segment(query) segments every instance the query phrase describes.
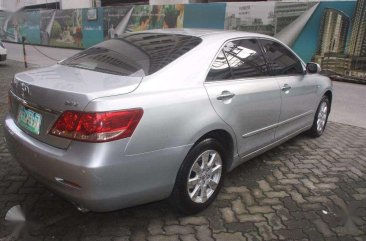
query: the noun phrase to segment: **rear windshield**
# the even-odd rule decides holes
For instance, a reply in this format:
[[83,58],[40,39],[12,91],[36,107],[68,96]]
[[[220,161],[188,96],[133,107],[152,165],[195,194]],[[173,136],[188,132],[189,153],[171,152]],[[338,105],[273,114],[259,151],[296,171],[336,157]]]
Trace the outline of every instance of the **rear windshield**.
[[137,76],[139,77],[149,75],[161,69],[198,45],[202,41],[199,37],[185,35],[173,34],[147,33],[138,33],[134,34],[127,34],[123,37],[109,40],[82,51],[75,55],[61,62],[60,64],[79,68],[125,76]]

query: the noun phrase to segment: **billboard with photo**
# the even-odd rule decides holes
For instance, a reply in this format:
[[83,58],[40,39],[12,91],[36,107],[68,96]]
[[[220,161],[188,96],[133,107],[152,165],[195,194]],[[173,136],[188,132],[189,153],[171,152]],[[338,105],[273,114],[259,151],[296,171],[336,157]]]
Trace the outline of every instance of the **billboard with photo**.
[[52,26],[50,34],[49,43],[50,46],[68,47],[75,48],[83,48],[83,39],[82,22],[83,24],[82,15],[82,9],[69,9],[67,10],[56,10],[53,15],[51,19]]
[[107,7],[103,9],[103,36],[104,40],[106,40],[117,37],[124,33],[130,20],[131,13],[133,10],[133,6],[118,6],[114,7]]
[[183,28],[185,4],[177,4],[175,5],[139,5],[134,7],[127,30],[133,32],[137,31],[141,31],[150,29],[173,28]]
[[40,10],[40,24],[39,22],[40,28],[40,44],[43,45],[50,45],[49,41],[53,24],[53,22],[56,12],[56,10]]
[[29,11],[24,11],[13,13],[8,13],[3,17],[2,24],[3,28],[2,29],[2,39],[13,42],[22,43],[22,37],[25,37],[27,42],[33,44],[40,44],[40,27],[39,23],[40,19],[40,12],[37,10],[31,10]]
[[266,4],[259,2],[252,2],[238,3],[227,3],[226,7],[225,24],[225,29],[243,31],[253,32],[260,33],[272,36],[274,35],[274,8],[275,2],[266,2]]
[[366,80],[366,14],[366,0],[358,0],[356,1],[336,1],[322,2],[318,3],[313,13],[309,18],[294,42],[291,46],[302,58],[306,62],[312,61],[320,64],[324,74],[331,76],[335,79],[359,79]]

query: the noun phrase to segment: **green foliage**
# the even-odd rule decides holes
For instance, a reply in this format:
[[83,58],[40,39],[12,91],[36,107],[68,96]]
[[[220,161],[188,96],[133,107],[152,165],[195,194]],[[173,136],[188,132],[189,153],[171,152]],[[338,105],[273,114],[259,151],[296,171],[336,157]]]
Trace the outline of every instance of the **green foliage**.
[[73,18],[70,18],[66,20],[66,25],[69,26],[69,27],[74,25],[74,23]]
[[56,39],[60,37],[58,36],[60,36],[62,32],[62,28],[60,24],[57,20],[55,20],[52,27],[51,32],[51,38],[55,38]]

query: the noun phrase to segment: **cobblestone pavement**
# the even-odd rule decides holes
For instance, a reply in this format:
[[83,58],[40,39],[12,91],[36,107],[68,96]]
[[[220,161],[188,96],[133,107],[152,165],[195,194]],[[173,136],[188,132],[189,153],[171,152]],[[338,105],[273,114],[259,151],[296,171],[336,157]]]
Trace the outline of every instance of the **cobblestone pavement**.
[[[314,139],[301,135],[274,149],[242,165],[230,173],[218,198],[208,209],[198,215],[187,217],[178,216],[164,201],[114,212],[81,214],[71,205],[49,191],[27,174],[13,159],[9,154],[1,137],[0,146],[0,240],[102,240],[131,240],[187,241],[192,240],[305,240],[366,240],[366,129],[330,122],[322,138]],[[18,63],[9,61],[7,66],[0,65],[0,96],[1,118],[3,118],[6,107],[6,97],[5,90],[14,73],[23,67]],[[15,204],[21,204],[26,214],[27,221],[20,233],[14,232],[15,225],[3,221],[6,211]],[[4,136],[1,127],[0,136]]]

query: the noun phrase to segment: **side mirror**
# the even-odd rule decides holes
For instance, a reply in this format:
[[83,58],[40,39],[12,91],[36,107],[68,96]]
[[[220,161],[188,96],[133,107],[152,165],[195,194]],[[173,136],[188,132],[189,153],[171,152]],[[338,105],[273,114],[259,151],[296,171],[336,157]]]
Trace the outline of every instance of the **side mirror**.
[[321,68],[319,64],[313,62],[309,62],[308,64],[307,62],[306,69],[309,73],[315,74],[313,73],[319,73],[321,70]]

